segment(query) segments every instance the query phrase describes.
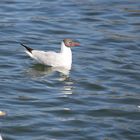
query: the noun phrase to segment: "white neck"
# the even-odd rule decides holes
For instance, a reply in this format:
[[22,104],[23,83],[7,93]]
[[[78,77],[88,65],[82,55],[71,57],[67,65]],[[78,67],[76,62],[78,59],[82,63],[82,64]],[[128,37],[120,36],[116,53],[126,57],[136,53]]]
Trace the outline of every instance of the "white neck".
[[65,46],[65,45],[62,41],[61,46],[61,51],[59,52],[66,54],[71,54],[72,53],[70,48]]
[[69,67],[71,67],[72,61],[72,53],[71,48],[65,46],[65,45],[62,41],[61,45],[61,49],[60,53],[61,53],[63,57],[64,55],[64,60],[62,61],[66,64],[64,65],[69,65]]

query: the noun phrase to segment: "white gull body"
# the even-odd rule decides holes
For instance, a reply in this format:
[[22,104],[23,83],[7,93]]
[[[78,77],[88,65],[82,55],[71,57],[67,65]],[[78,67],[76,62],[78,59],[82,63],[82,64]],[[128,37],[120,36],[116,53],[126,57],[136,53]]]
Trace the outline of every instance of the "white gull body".
[[0,136],[0,140],[3,140],[1,134]]
[[64,68],[68,70],[72,69],[71,68],[72,62],[72,54],[71,47],[76,46],[80,45],[78,44],[80,43],[74,42],[70,39],[64,39],[61,43],[61,49],[59,53],[52,51],[46,51],[34,50],[22,44],[20,44],[26,48],[26,52],[30,57],[34,59],[38,62],[44,65],[51,66],[57,68]]

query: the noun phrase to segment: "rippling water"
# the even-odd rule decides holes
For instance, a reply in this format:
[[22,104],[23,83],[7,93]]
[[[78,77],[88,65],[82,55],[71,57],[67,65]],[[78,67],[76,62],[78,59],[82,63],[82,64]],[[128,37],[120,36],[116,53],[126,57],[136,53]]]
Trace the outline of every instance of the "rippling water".
[[[66,1],[62,0],[1,0],[0,3],[0,110],[4,111],[8,114],[0,119],[0,132],[4,140],[123,140],[140,140],[140,0],[70,0]],[[31,47],[44,50],[59,50],[61,40],[68,37],[78,40],[82,46],[73,48],[73,67],[68,78],[64,78],[59,72],[53,72],[49,69],[43,66],[38,64],[25,55],[23,48],[18,44],[21,42],[27,44]]]

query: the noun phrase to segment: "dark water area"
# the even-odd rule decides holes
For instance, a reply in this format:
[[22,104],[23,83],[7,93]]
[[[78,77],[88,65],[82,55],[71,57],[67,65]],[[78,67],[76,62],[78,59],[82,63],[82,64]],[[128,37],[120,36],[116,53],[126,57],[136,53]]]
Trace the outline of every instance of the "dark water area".
[[[4,140],[140,140],[140,0],[48,0],[1,0],[0,3],[0,110],[6,112],[6,116],[0,117],[0,132]],[[60,73],[52,71],[43,66],[38,64],[27,56],[19,43],[22,42],[33,48],[44,50],[55,50],[59,51],[60,47],[60,42],[65,38],[71,38],[80,42],[81,46],[73,48],[73,63],[69,78],[65,79]]]

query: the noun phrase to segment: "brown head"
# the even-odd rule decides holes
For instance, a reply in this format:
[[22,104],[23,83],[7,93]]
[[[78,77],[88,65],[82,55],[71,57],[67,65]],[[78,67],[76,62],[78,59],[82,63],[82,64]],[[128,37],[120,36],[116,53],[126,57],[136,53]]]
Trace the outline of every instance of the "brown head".
[[65,46],[70,47],[79,46],[81,44],[77,42],[75,42],[71,39],[64,39],[63,41],[65,45]]

